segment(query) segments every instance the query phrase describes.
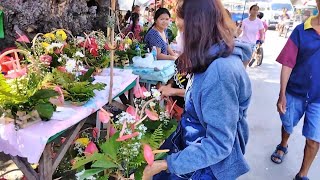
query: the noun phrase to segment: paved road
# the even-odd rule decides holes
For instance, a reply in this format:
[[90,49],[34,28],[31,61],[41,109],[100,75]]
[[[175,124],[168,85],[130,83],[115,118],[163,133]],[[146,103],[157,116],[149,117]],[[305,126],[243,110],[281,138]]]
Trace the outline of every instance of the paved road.
[[[300,122],[290,140],[289,145],[289,152],[286,156],[283,163],[280,166],[271,162],[270,157],[276,146],[280,141],[280,130],[281,124],[276,109],[276,103],[279,92],[279,84],[280,70],[281,66],[274,61],[286,42],[286,39],[282,37],[278,37],[275,31],[268,31],[266,37],[266,42],[264,46],[265,54],[265,58],[261,67],[255,68],[248,68],[248,72],[252,81],[253,95],[248,115],[248,120],[250,128],[250,139],[247,150],[246,156],[249,162],[251,168],[250,172],[239,179],[244,180],[288,180],[292,179],[298,171],[302,162],[305,140],[302,136],[302,121]],[[320,180],[320,154],[319,152],[309,173],[309,178],[312,180]]]

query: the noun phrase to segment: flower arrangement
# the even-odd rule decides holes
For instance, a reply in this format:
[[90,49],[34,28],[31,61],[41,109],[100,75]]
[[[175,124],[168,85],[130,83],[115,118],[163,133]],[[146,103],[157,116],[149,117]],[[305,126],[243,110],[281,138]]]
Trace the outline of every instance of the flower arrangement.
[[29,73],[23,77],[12,79],[5,79],[1,73],[0,76],[0,85],[1,83],[0,92],[0,119],[7,121],[8,119],[22,125],[30,120],[36,121],[41,120],[49,120],[55,110],[55,105],[50,102],[49,99],[59,95],[57,92],[49,88],[44,88],[42,85],[43,81],[42,81],[41,77],[34,73]]
[[86,34],[86,38],[82,38],[78,37],[77,42],[78,40],[78,44],[82,47],[83,57],[85,54],[84,60],[86,65],[92,67],[99,69],[103,68],[108,67],[110,61],[109,52],[110,49],[106,49],[105,46],[108,42],[103,32],[99,31],[94,31],[87,35]]
[[[161,106],[161,93],[154,88],[150,93],[144,89],[142,89],[136,93],[135,106],[130,106],[126,111],[121,113],[114,117],[108,112],[101,110],[98,114],[99,118],[105,123],[110,121],[111,123],[109,136],[95,143],[86,141],[87,146],[82,148],[86,150],[84,151],[81,156],[76,158],[73,168],[79,170],[78,179],[108,178],[113,177],[117,179],[128,178],[134,174],[134,179],[141,179],[144,168],[147,165],[151,165],[154,160],[163,158],[167,151],[168,150],[158,150],[165,139],[176,129],[177,123],[173,118],[172,120],[170,103],[165,107]],[[79,139],[75,142],[80,141]]]
[[[0,90],[0,123],[12,122],[26,124],[30,121],[49,120],[55,111],[55,107],[64,103],[64,100],[77,104],[82,104],[86,102],[95,95],[93,90],[103,90],[106,85],[102,83],[97,83],[93,84],[92,74],[94,73],[96,67],[94,64],[87,65],[87,60],[84,54],[83,47],[79,45],[78,40],[68,31],[59,29],[50,33],[42,34],[37,34],[33,40],[31,49],[24,45],[18,45],[18,49],[9,50],[0,55],[1,64],[0,69],[5,75],[0,74],[0,81],[1,85]],[[98,61],[104,65],[97,66],[99,68],[106,66],[109,64]],[[104,47],[101,43],[99,46],[105,52]],[[102,57],[100,53],[96,58]],[[91,42],[90,47],[93,46]],[[90,48],[89,51],[93,52]]]

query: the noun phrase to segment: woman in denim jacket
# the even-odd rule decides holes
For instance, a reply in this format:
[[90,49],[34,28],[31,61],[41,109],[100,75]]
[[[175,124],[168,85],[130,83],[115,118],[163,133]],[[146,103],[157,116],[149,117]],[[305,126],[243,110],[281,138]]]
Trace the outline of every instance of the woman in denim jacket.
[[248,138],[248,128],[246,120],[248,106],[250,101],[251,93],[251,84],[242,62],[244,60],[249,59],[251,55],[251,51],[249,46],[234,41],[233,36],[235,27],[224,9],[220,0],[185,0],[178,3],[177,12],[177,16],[184,19],[184,40],[185,44],[183,56],[183,61],[180,65],[179,69],[190,74],[189,84],[186,90],[185,97],[185,105],[184,112],[176,132],[169,137],[162,146],[163,149],[170,149],[169,154],[165,160],[155,161],[152,165],[145,168],[143,180],[156,179],[163,180],[168,179],[181,180],[179,179],[210,180],[220,179],[227,180],[233,180],[250,170],[244,156],[245,148]]

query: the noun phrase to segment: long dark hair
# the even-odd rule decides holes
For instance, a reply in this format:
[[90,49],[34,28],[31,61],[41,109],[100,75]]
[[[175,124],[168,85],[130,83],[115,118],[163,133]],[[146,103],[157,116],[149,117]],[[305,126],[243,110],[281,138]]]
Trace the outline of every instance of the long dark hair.
[[170,18],[171,16],[171,15],[168,9],[164,8],[159,8],[155,13],[154,18],[154,22],[150,28],[148,29],[147,34],[156,24],[157,19],[163,14],[168,14]]
[[139,19],[139,14],[137,13],[132,13],[131,17],[131,21],[134,23],[132,23],[131,32],[135,33],[134,32],[135,26],[138,24],[136,24]]
[[[184,33],[184,52],[182,55],[183,62],[179,63],[179,68],[182,72],[197,73],[204,72],[211,63],[218,57],[227,57],[232,53],[234,46],[234,38],[235,26],[231,19],[228,15],[220,0],[180,0],[177,4],[177,16],[184,19],[184,29],[186,30]],[[209,54],[209,49],[214,45],[220,45],[220,50],[215,54]]]

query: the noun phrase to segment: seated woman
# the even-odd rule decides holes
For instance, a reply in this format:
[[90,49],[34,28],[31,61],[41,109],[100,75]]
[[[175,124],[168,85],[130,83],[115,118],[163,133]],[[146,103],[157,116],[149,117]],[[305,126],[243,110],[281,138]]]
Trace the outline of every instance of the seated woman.
[[129,35],[129,38],[132,39],[138,39],[136,40],[141,41],[142,39],[140,35],[141,31],[142,33],[142,28],[139,24],[139,17],[140,17],[138,13],[132,13],[131,18],[132,23],[126,28],[124,29],[123,33],[126,35],[131,32],[134,34],[134,38],[132,34]]
[[150,29],[148,31],[144,39],[145,42],[150,50],[155,46],[157,49],[157,59],[160,60],[176,60],[177,56],[172,50],[169,46],[168,38],[166,32],[165,32],[168,27],[170,20],[170,16],[171,16],[168,10],[164,8],[159,8],[156,12],[154,18],[154,23]]

